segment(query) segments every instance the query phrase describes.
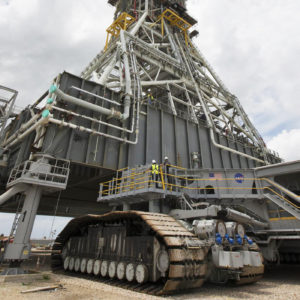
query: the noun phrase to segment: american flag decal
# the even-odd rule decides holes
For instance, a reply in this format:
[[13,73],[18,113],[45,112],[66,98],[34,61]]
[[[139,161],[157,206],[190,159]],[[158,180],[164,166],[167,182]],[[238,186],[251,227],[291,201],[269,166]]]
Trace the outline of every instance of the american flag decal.
[[223,178],[222,173],[209,173],[209,177],[212,179],[217,179],[215,180],[219,179],[222,179]]

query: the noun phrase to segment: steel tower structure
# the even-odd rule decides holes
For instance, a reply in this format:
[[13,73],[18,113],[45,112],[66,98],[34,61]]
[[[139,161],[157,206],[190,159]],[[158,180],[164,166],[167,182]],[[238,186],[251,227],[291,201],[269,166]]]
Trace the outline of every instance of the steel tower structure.
[[[102,213],[117,209],[127,210],[132,209],[171,214],[178,219],[187,219],[206,216],[217,217],[227,209],[225,218],[229,216],[249,226],[248,230],[256,236],[268,261],[277,261],[280,252],[290,254],[293,244],[298,256],[300,249],[294,232],[300,232],[298,199],[299,183],[299,163],[279,164],[281,160],[276,154],[266,148],[262,138],[249,119],[236,96],[231,94],[195,44],[192,38],[198,33],[191,28],[198,22],[186,11],[186,1],[141,0],[117,1],[111,0],[107,2],[116,7],[114,22],[108,27],[105,48],[88,64],[79,77],[65,72],[59,75],[52,82],[49,91],[5,125],[0,147],[0,175],[8,190],[0,196],[0,210],[14,213],[19,206],[11,233],[11,243],[7,246],[4,259],[10,261],[12,266],[17,266],[30,255],[29,239],[36,214],[76,216],[86,213]],[[144,186],[140,187],[135,180],[139,180],[131,168],[145,172],[152,160],[162,161],[166,155],[177,168],[174,174],[176,188],[170,190],[167,185],[156,189],[148,186],[149,178]],[[216,206],[214,212],[197,210],[199,202]],[[181,209],[174,211],[178,203]],[[269,221],[278,218],[275,223]]]
[[[81,74],[82,78],[91,80],[125,94],[125,101],[129,101],[134,88],[130,83],[136,76],[143,95],[147,95],[149,90],[161,102],[172,109],[173,115],[178,115],[181,111],[185,111],[193,122],[198,123],[198,118],[206,121],[210,130],[210,138],[214,145],[226,151],[233,152],[261,163],[269,163],[268,151],[262,138],[249,119],[237,97],[230,92],[201,52],[191,40],[198,33],[191,28],[198,22],[186,13],[186,1],[109,1],[110,4],[116,6],[115,20],[107,30],[107,39],[105,49],[93,59]],[[233,139],[237,139],[247,143],[252,144],[260,158],[246,155],[218,143],[214,137],[214,132],[224,133]],[[132,23],[134,24],[127,30]],[[133,57],[132,61],[129,56]]]

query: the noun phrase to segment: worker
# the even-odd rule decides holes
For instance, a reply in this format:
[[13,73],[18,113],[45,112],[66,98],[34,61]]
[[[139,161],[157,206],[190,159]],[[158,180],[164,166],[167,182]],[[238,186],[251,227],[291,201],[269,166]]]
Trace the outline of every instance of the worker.
[[159,166],[156,162],[156,160],[152,160],[151,172],[152,176],[152,181],[156,183],[155,184],[156,188],[159,188],[158,184],[159,178]]
[[169,160],[167,156],[164,157],[163,170],[165,180],[167,183],[167,188],[170,189],[171,189],[171,183],[170,168],[170,164]]
[[153,103],[154,99],[154,98],[150,89],[148,91],[147,97],[149,106],[150,105]]

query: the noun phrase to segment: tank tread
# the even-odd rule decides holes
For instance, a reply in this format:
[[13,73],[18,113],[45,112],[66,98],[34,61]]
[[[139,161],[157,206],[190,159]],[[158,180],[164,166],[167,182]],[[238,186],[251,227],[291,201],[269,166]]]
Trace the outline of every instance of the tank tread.
[[255,266],[248,267],[244,267],[241,274],[240,275],[240,280],[235,282],[233,282],[237,285],[240,285],[253,283],[258,281],[258,280],[262,279],[264,272],[264,266],[262,265],[263,266],[253,267]]
[[[81,226],[89,224],[95,224],[100,221],[111,221],[126,218],[140,218],[149,226],[164,243],[167,251],[169,255],[170,265],[163,283],[152,283],[148,282],[144,284],[130,283],[112,279],[98,278],[103,282],[110,283],[122,287],[154,295],[159,295],[173,293],[178,290],[185,289],[199,288],[203,284],[207,270],[206,256],[208,249],[194,234],[190,232],[173,218],[167,215],[137,211],[130,211],[126,212],[112,212],[102,215],[89,215],[77,218],[72,220],[59,235],[54,243],[53,250],[62,250],[67,240],[73,235],[79,233]],[[62,269],[63,262],[60,254],[52,255],[52,270],[57,270]]]

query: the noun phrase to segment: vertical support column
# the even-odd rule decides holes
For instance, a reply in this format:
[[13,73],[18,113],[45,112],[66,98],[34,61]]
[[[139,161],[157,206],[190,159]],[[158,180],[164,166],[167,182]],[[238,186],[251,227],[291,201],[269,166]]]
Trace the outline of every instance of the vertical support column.
[[33,226],[37,212],[42,193],[42,188],[37,186],[32,186],[26,193],[21,215],[17,227],[16,232],[13,243],[9,244],[6,249],[4,256],[4,260],[9,260],[12,262],[16,262],[21,263],[21,260],[28,259],[30,252],[31,247],[30,244],[30,237],[32,232]]
[[160,200],[154,199],[156,200],[150,200],[149,203],[149,212],[158,213],[160,213]]
[[109,63],[105,68],[103,73],[100,78],[98,82],[99,84],[106,85],[107,81],[108,78],[110,74],[115,66],[117,62],[117,54],[114,54],[112,58],[111,58]]
[[169,214],[170,210],[170,208],[168,204],[167,206],[165,199],[163,199],[161,205],[161,213],[165,214]]
[[130,204],[129,203],[125,203],[124,201],[123,206],[123,211],[129,211],[130,209]]

